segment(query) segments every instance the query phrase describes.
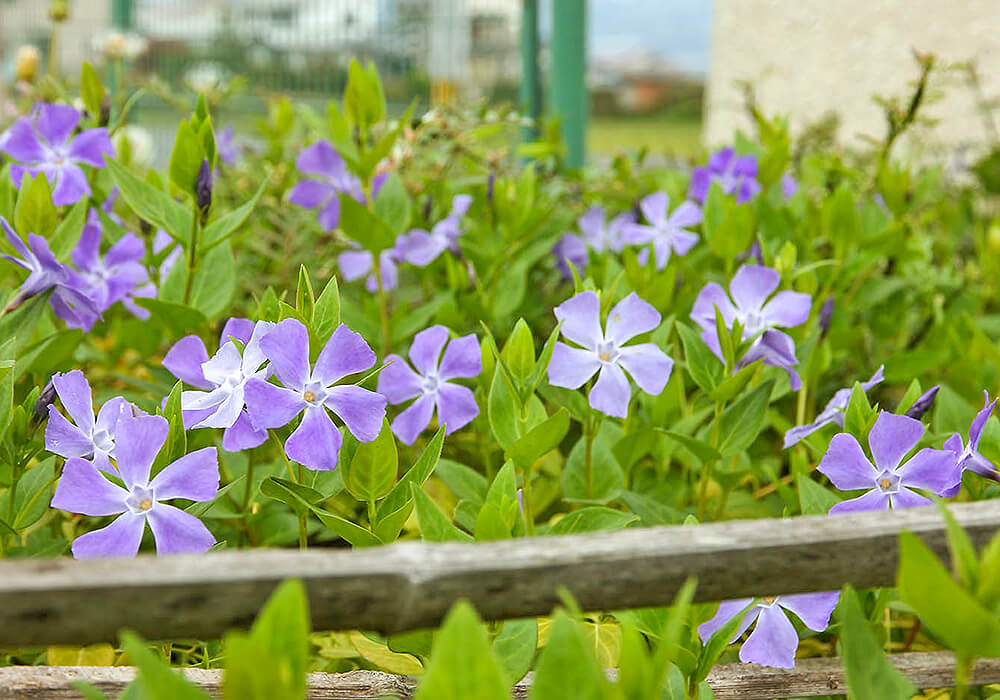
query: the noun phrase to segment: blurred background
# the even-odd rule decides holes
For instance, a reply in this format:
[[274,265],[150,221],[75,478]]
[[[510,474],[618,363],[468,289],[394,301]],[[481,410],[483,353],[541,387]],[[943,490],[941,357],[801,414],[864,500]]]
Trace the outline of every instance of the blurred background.
[[[793,131],[823,130],[848,144],[885,135],[885,105],[874,98],[905,94],[919,71],[913,52],[933,52],[948,70],[935,71],[930,120],[920,136],[926,142],[962,149],[996,139],[993,96],[1000,90],[1000,3],[990,0],[943,3],[938,0],[625,0],[53,0],[0,0],[0,97],[16,89],[18,58],[26,45],[34,46],[43,65],[51,61],[64,75],[78,70],[81,59],[103,67],[112,86],[120,69],[152,80],[138,106],[158,158],[168,153],[173,134],[156,129],[159,122],[174,123],[178,104],[188,109],[193,91],[223,92],[232,122],[263,112],[268,97],[280,93],[319,104],[342,91],[350,57],[376,62],[389,97],[399,109],[415,97],[425,106],[457,100],[513,103],[531,115],[559,114],[575,161],[642,147],[683,157],[732,140],[735,129],[749,129],[748,109],[792,117]],[[54,34],[49,16],[55,7],[66,16]]]

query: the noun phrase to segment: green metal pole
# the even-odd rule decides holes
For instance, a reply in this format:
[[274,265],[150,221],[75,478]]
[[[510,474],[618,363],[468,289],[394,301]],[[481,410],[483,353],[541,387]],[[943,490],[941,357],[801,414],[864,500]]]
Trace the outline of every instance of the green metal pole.
[[133,20],[134,0],[112,0],[112,23],[115,28],[122,30],[128,30],[132,28],[133,24]]
[[536,124],[525,129],[525,141],[531,141],[538,137],[537,122],[540,115],[540,94],[538,56],[539,41],[538,22],[538,0],[523,0],[523,5],[520,44],[522,68],[522,78],[520,86],[520,101],[524,115],[531,118]]
[[553,71],[551,82],[552,106],[555,114],[561,118],[563,136],[567,146],[566,164],[570,167],[581,167],[585,161],[585,139],[589,110],[589,99],[585,82],[586,56],[586,0],[553,0],[553,26],[552,49]]

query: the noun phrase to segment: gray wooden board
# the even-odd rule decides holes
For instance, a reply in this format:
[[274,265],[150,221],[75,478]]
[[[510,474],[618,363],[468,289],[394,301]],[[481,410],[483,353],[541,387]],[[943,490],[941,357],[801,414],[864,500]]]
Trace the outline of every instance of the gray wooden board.
[[[68,558],[0,560],[0,646],[114,642],[121,628],[129,628],[149,639],[216,638],[232,627],[248,627],[279,581],[290,578],[303,579],[308,589],[314,630],[367,629],[390,633],[438,625],[456,599],[469,599],[486,619],[501,619],[547,614],[559,603],[558,590],[565,586],[584,610],[609,610],[669,604],[687,577],[698,578],[697,599],[704,601],[838,589],[848,583],[860,589],[894,584],[900,531],[911,530],[943,557],[947,550],[943,519],[934,506],[886,512],[724,522],[470,544],[402,542],[376,549],[237,550],[201,555],[75,561]],[[951,511],[979,546],[983,545],[1000,525],[1000,503],[986,501],[952,506]]]
[[[800,659],[795,669],[787,670],[775,669],[749,664],[722,665],[714,668],[707,679],[718,700],[763,700],[769,698],[845,695],[847,691],[839,658]],[[127,667],[21,667],[0,668],[0,698],[14,698],[18,700],[35,700],[39,698],[80,698],[71,683],[84,680],[114,698],[135,677],[134,669]],[[341,674],[309,673],[308,699],[364,700],[386,697],[409,698],[417,682],[413,678],[372,671],[355,671]],[[889,659],[920,689],[947,687],[953,683],[954,657],[950,652],[921,652],[891,655]],[[185,675],[215,698],[221,696],[222,672],[213,670],[185,669]],[[1000,682],[1000,660],[990,659],[978,661],[971,681],[976,685]],[[513,697],[526,697],[531,681],[530,674],[513,688]]]

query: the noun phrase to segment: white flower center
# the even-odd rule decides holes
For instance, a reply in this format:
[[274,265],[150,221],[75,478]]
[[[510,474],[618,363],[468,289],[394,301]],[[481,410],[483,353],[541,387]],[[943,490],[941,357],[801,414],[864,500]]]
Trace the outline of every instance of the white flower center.
[[108,453],[114,448],[114,443],[109,433],[103,429],[95,429],[92,435],[92,440],[96,449],[103,452]]
[[876,479],[876,486],[880,492],[887,494],[896,494],[899,490],[900,482],[900,478],[894,471],[888,470],[883,470]]
[[327,396],[326,390],[320,382],[316,381],[311,381],[305,385],[302,396],[304,400],[310,404],[315,406],[322,405]]
[[619,356],[619,351],[616,344],[612,341],[606,341],[599,343],[596,349],[596,353],[600,361],[605,364],[615,363]]
[[434,394],[438,393],[440,387],[443,382],[436,374],[429,374],[424,376],[422,382],[422,390],[424,394]]
[[154,492],[152,488],[148,486],[135,486],[126,501],[127,507],[135,514],[144,514],[151,510],[156,501]]

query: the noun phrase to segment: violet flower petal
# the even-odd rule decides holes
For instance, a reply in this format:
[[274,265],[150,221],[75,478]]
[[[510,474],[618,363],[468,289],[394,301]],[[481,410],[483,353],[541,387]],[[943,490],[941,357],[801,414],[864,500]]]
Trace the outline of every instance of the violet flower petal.
[[420,395],[422,391],[422,377],[411,369],[405,360],[398,355],[392,354],[385,358],[386,367],[378,374],[377,391],[388,399],[389,403],[398,404]]
[[898,492],[890,496],[890,504],[893,509],[898,508],[916,507],[923,506],[932,505],[933,501],[905,487],[901,487]]
[[216,447],[205,447],[187,454],[167,466],[154,477],[150,483],[158,501],[180,498],[203,502],[212,500],[216,496],[220,480]]
[[74,161],[98,168],[105,167],[104,155],[114,157],[115,153],[107,129],[103,127],[84,130],[72,140],[69,150],[69,157]]
[[639,207],[643,215],[647,222],[655,226],[665,221],[669,205],[669,197],[665,192],[659,191],[648,195],[640,200]]
[[780,279],[776,270],[767,267],[754,265],[744,265],[736,272],[731,281],[729,287],[733,300],[738,308],[744,311],[757,311],[761,310],[767,298],[777,289]]
[[894,469],[899,465],[903,458],[919,441],[923,434],[925,429],[921,422],[903,415],[892,414],[885,411],[881,411],[868,437],[869,446],[876,466],[880,469]]
[[557,342],[554,348],[552,358],[547,369],[548,373],[549,383],[554,386],[572,389],[577,389],[589,380],[601,367],[601,362],[593,351],[571,347],[561,342]]
[[138,552],[145,526],[146,516],[126,511],[107,526],[101,529],[84,534],[74,540],[71,547],[75,559],[82,559],[116,557],[134,557]]
[[439,387],[437,397],[437,409],[439,422],[447,425],[446,436],[466,425],[478,416],[479,410],[472,391],[465,386],[444,382]]
[[793,668],[799,640],[793,625],[778,605],[762,608],[754,630],[740,649],[739,657],[742,662],[754,663],[777,668]]
[[619,364],[625,369],[642,391],[653,396],[660,394],[668,382],[673,366],[673,360],[664,353],[659,347],[652,343],[645,343],[636,345],[624,347],[619,350]]
[[89,435],[85,434],[74,424],[68,421],[53,405],[48,405],[48,419],[45,431],[44,442],[46,450],[66,458],[77,457],[88,457],[94,450],[94,445]]
[[350,282],[369,274],[372,269],[373,259],[372,255],[369,251],[357,250],[347,250],[338,255],[337,261],[338,267],[345,280]]
[[[36,163],[44,161],[47,156],[45,147],[39,140],[30,120],[26,118],[20,118],[13,123],[6,132],[7,137],[3,144],[2,151],[15,160],[25,163]],[[15,176],[13,169],[11,172],[12,180],[16,185],[20,184],[21,176]]]
[[166,440],[169,430],[168,421],[161,416],[144,415],[132,418],[123,418],[118,421],[115,439],[115,449],[116,465],[126,487],[130,490],[136,485],[144,486],[149,482],[150,470],[155,459]]
[[869,489],[873,487],[877,474],[876,470],[865,455],[860,445],[854,436],[848,433],[841,433],[834,436],[825,455],[818,466],[818,470],[826,476],[839,490]]
[[456,378],[474,378],[482,372],[482,356],[479,342],[474,333],[451,340],[445,350],[438,371],[438,377],[442,380],[448,380]]
[[39,136],[52,146],[59,146],[65,144],[80,121],[80,113],[73,107],[68,105],[49,103],[43,103],[37,106],[37,118],[35,122],[35,127]]
[[636,293],[632,292],[613,307],[608,316],[604,339],[612,341],[619,347],[636,336],[653,330],[661,323],[661,314],[650,304],[639,297]]
[[960,482],[962,470],[957,463],[953,453],[949,450],[943,450],[928,448],[924,448],[915,455],[897,470],[902,485],[929,490],[940,496]]
[[300,391],[280,387],[260,379],[252,379],[246,382],[244,390],[244,396],[248,412],[254,427],[259,430],[265,430],[284,426],[308,406]]
[[242,411],[232,426],[224,430],[222,442],[223,450],[233,453],[257,447],[264,443],[268,437],[268,432],[264,430],[259,430],[255,428],[247,411]]
[[86,431],[92,430],[95,425],[91,388],[81,370],[73,370],[66,373],[56,373],[52,378],[53,385],[61,401],[69,414],[80,428]]
[[626,418],[628,414],[628,408],[631,392],[627,378],[621,368],[614,364],[607,363],[602,366],[597,381],[591,390],[588,397],[591,406],[607,415],[620,418]]
[[301,391],[310,378],[308,332],[303,324],[296,319],[285,319],[274,326],[260,341],[261,349],[270,361],[276,375],[286,387]]
[[60,169],[52,193],[52,201],[55,206],[71,205],[90,195],[91,190],[84,172],[80,167],[72,163],[65,163]]
[[809,317],[811,306],[811,297],[807,294],[787,290],[780,292],[764,305],[761,311],[765,324],[786,327],[795,327],[805,322]]
[[343,158],[337,152],[329,142],[321,140],[304,149],[296,159],[296,167],[305,173],[322,176],[331,179],[342,177],[346,172]]
[[377,357],[361,334],[353,331],[342,323],[335,330],[319,354],[311,377],[327,386],[336,382],[346,376],[365,371],[373,367]]
[[353,435],[361,442],[369,442],[375,439],[381,430],[386,411],[387,399],[382,395],[354,385],[341,385],[328,388],[324,404],[341,419]]
[[808,628],[818,632],[824,631],[829,625],[830,618],[839,601],[839,591],[810,593],[780,596],[777,600],[777,604],[797,615]]
[[847,513],[864,512],[878,510],[888,510],[890,506],[890,496],[877,489],[874,489],[858,497],[838,503],[831,507],[829,514],[832,515]]
[[[707,642],[717,631],[736,615],[754,601],[752,597],[720,602],[716,613],[711,619],[698,626],[698,633],[703,642]],[[740,637],[755,619],[759,613],[760,608],[756,606],[747,611],[738,631],[727,642],[731,643]]]
[[588,290],[578,294],[554,308],[555,317],[563,323],[560,334],[587,349],[595,350],[603,338],[600,322],[600,302],[595,292]]
[[441,353],[449,337],[449,330],[444,325],[434,325],[419,332],[415,335],[408,354],[409,358],[417,372],[424,376],[431,374],[436,374]]
[[323,205],[337,195],[336,189],[329,183],[309,179],[305,179],[298,182],[288,194],[288,201],[307,209],[314,209]]
[[339,450],[342,444],[342,436],[322,406],[309,406],[305,411],[301,423],[289,437],[285,443],[285,453],[291,459],[313,470],[333,470],[337,466]]
[[434,411],[436,397],[432,394],[426,394],[421,396],[402,412],[392,421],[391,428],[394,434],[405,444],[412,445],[420,434],[429,424]]
[[67,460],[50,504],[52,508],[89,516],[106,516],[124,512],[127,508],[125,502],[128,497],[128,492],[105,478],[92,463],[78,457],[74,457]]
[[174,344],[164,357],[162,365],[176,377],[186,384],[203,389],[211,389],[212,385],[205,379],[201,366],[209,360],[205,346],[201,339],[194,335],[190,335],[181,339]]
[[185,554],[199,554],[208,551],[217,542],[205,525],[198,518],[175,507],[157,502],[146,515],[153,534],[158,555]]

